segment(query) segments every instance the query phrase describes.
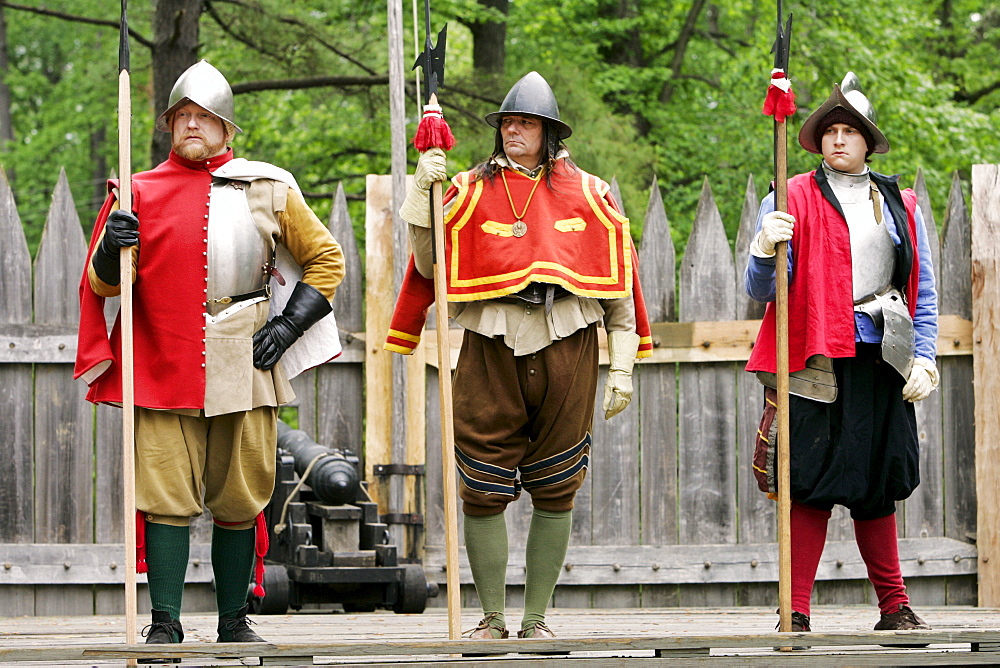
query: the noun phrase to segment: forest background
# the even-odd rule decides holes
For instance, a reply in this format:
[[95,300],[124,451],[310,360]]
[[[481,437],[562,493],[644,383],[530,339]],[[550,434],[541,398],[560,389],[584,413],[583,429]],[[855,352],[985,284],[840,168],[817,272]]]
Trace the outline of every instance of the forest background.
[[[490,154],[494,136],[482,116],[497,109],[510,85],[531,69],[544,74],[556,93],[563,119],[575,129],[567,144],[579,166],[606,179],[617,178],[638,241],[650,185],[656,177],[679,252],[688,238],[702,184],[708,176],[730,239],[734,239],[748,177],[763,194],[771,180],[772,121],[760,111],[769,78],[775,17],[775,0],[433,0],[433,31],[448,23],[446,74],[440,97],[459,144],[449,155],[449,173],[462,171]],[[133,170],[147,170],[166,156],[170,139],[152,128],[179,73],[202,57],[225,73],[236,93],[237,156],[272,162],[293,172],[318,216],[326,221],[338,183],[344,185],[362,248],[365,175],[390,173],[387,3],[366,0],[134,0],[129,4],[133,106]],[[789,121],[789,173],[808,171],[819,163],[794,140],[803,121],[850,69],[857,73],[893,149],[888,155],[873,157],[874,170],[899,175],[906,186],[923,170],[940,224],[953,171],[968,180],[972,164],[1000,162],[1000,4],[995,0],[957,0],[836,2],[807,0],[784,2],[794,16],[790,68],[800,111]],[[0,162],[11,184],[32,254],[38,247],[56,179],[64,168],[85,230],[88,234],[117,160],[118,2],[111,0],[0,0]],[[412,137],[420,116],[412,64],[424,38],[423,6],[401,5],[404,20],[407,136]],[[411,168],[418,155],[408,147]]]

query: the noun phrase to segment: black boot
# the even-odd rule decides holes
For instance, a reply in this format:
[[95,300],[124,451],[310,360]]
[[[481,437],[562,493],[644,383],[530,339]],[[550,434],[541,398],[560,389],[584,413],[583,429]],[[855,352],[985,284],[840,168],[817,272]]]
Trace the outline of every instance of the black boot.
[[253,631],[248,626],[254,622],[246,617],[249,605],[246,605],[236,612],[229,615],[220,617],[218,627],[218,637],[217,642],[266,642]]
[[[146,644],[167,644],[182,643],[184,636],[183,628],[180,622],[171,618],[169,611],[151,610],[152,622],[142,630],[142,636],[146,637]],[[148,659],[140,659],[138,663],[146,664],[157,663],[179,663],[181,658],[150,658]]]

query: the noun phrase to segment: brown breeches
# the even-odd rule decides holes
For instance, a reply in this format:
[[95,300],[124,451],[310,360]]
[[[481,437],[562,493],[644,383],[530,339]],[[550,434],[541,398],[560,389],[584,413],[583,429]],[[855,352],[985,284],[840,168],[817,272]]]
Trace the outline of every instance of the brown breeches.
[[503,341],[466,331],[456,371],[454,385],[454,414],[456,453],[460,476],[460,494],[465,515],[486,516],[501,513],[520,493],[522,486],[531,495],[534,508],[558,512],[572,510],[575,494],[583,482],[589,462],[592,423],[598,374],[598,338],[593,324],[530,355],[516,357]]

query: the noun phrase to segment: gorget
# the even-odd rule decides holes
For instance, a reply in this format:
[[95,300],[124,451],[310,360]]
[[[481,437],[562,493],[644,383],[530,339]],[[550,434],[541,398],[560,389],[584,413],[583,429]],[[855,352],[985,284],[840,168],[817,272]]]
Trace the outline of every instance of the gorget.
[[892,239],[882,219],[882,197],[870,179],[868,167],[862,174],[849,174],[835,170],[824,163],[823,167],[831,187],[841,206],[849,229],[851,246],[853,298],[856,304],[882,291],[890,285],[895,265],[895,250]]

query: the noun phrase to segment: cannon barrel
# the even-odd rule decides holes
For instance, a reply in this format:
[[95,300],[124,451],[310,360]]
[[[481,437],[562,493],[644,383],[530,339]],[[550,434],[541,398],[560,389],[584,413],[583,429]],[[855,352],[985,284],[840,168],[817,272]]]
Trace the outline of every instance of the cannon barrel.
[[300,478],[304,478],[306,470],[314,459],[319,458],[310,471],[306,482],[321,501],[330,505],[343,505],[355,502],[359,486],[359,475],[355,458],[348,458],[341,452],[317,443],[304,432],[290,427],[282,421],[278,421],[277,446],[291,454],[294,460],[294,469]]

